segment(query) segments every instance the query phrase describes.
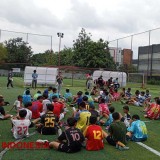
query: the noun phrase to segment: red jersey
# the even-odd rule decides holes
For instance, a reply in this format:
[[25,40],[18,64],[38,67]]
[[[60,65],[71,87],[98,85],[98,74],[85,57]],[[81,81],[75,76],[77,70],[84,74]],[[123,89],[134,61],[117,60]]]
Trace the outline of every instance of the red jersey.
[[43,108],[43,104],[39,101],[34,101],[32,104],[31,110],[32,112],[32,118],[35,119],[40,117],[40,113],[42,112]]
[[53,112],[58,118],[59,118],[62,111],[64,107],[64,104],[60,102],[54,102],[52,103],[54,107]]
[[160,115],[160,105],[152,103],[150,106],[149,110],[147,112],[147,117],[151,119],[159,119]]
[[113,95],[113,97],[115,100],[119,99],[120,95],[120,93],[116,92],[114,92]]
[[99,104],[99,111],[103,113],[101,114],[106,113],[108,116],[110,112],[109,113],[108,105],[106,103],[103,103]]
[[86,149],[91,151],[95,150],[99,150],[104,148],[103,139],[103,132],[101,127],[97,125],[90,125],[85,129],[84,134],[84,135],[87,139],[86,144]]

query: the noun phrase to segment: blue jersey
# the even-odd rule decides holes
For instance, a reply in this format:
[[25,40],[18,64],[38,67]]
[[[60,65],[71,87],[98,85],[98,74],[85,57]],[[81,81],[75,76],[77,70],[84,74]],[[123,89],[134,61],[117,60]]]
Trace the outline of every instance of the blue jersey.
[[148,137],[147,134],[147,130],[146,126],[144,122],[139,120],[134,121],[132,122],[130,127],[127,128],[127,131],[129,131],[133,133],[133,135],[132,139],[136,138],[137,139],[143,139]]
[[50,93],[49,95],[49,99],[52,103],[52,98],[53,96],[57,96],[57,98],[59,98],[59,94],[57,93]]
[[106,122],[105,124],[106,126],[110,126],[110,125],[113,121],[112,112],[111,114],[110,112],[109,117]]
[[64,95],[64,98],[69,99],[67,98],[72,98],[72,93],[69,92],[68,94],[67,91]]
[[24,105],[29,102],[31,102],[31,95],[23,95],[23,103]]

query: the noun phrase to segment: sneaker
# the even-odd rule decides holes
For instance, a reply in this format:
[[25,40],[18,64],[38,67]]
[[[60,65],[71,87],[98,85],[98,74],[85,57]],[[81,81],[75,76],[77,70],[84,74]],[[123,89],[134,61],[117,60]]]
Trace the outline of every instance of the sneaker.
[[46,143],[50,141],[46,140],[38,139],[36,142],[41,143]]
[[118,149],[121,151],[125,150],[129,150],[129,147],[126,146],[122,147],[120,145]]

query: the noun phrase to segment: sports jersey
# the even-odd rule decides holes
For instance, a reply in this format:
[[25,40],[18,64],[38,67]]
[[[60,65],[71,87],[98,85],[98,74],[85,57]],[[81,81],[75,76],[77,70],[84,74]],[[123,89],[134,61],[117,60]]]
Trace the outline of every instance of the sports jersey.
[[27,115],[26,115],[25,119],[31,120],[32,118],[32,111],[28,110],[30,109],[24,108],[22,109],[27,111]]
[[87,138],[86,145],[86,149],[89,150],[99,150],[104,148],[103,139],[103,132],[101,127],[97,125],[89,125],[85,130],[83,134],[85,134],[83,135]]
[[82,96],[78,97],[77,96],[76,102],[78,106],[82,101],[83,101]]
[[57,116],[56,118],[52,111],[50,111],[48,112],[41,117],[41,124],[43,124],[42,128],[41,129],[41,134],[48,135],[56,134],[57,132],[56,122],[58,121],[57,118]]
[[15,109],[18,110],[22,108],[22,102],[18,100],[17,99],[14,103]]
[[24,105],[29,102],[31,102],[31,95],[23,95],[23,103]]
[[139,139],[143,139],[148,137],[147,134],[147,130],[146,126],[144,122],[139,120],[134,121],[132,122],[130,127],[127,128],[127,131],[129,131],[133,133],[132,141],[133,140],[135,139],[133,138]]
[[15,119],[11,119],[11,120],[13,124],[13,130],[12,128],[13,135],[15,139],[19,139],[24,137],[28,135],[29,135],[28,130],[29,125],[31,124],[30,120],[25,119],[21,120],[22,119],[19,120]]
[[110,126],[110,125],[113,121],[112,112],[111,114],[110,112],[109,117],[105,123],[106,126]]
[[40,93],[36,93],[33,98],[35,100],[37,100],[38,97],[43,95]]
[[72,93],[68,92],[67,92],[64,94],[64,98],[69,99],[67,98],[72,98]]
[[99,117],[99,113],[95,110],[89,110],[89,111],[91,114],[91,116]]
[[151,98],[151,95],[149,94],[145,94],[145,99]]
[[154,120],[159,119],[160,115],[160,105],[153,103],[150,105],[150,107],[146,114],[147,114],[147,117],[151,119],[156,119]]
[[131,116],[130,113],[125,113],[123,117],[122,116],[121,121],[125,123],[126,127],[129,127],[130,123]]
[[106,113],[108,116],[110,112],[109,113],[108,105],[106,103],[103,103],[99,104],[99,111],[103,113],[101,114]]
[[66,140],[66,142],[61,145],[65,145],[67,146],[65,150],[65,152],[71,153],[72,152],[76,152],[80,151],[82,146],[82,142],[85,140],[83,135],[80,131],[79,129],[72,127],[69,128],[63,132],[62,133],[58,138],[59,142],[60,141]]
[[146,96],[142,96],[140,95],[138,99],[139,104],[142,105],[143,105],[144,102],[146,98],[144,97]]
[[31,109],[32,113],[32,118],[35,119],[40,117],[40,114],[42,111],[43,106],[41,102],[37,100],[38,101],[33,102],[32,105]]
[[52,103],[54,107],[53,112],[58,118],[59,118],[62,111],[63,111],[64,105],[63,103],[59,102],[54,102]]
[[91,113],[87,110],[82,110],[79,114],[79,118],[77,122],[76,128],[80,129],[81,131],[85,131],[84,130],[89,124],[89,119],[91,115]]
[[131,92],[126,91],[125,94],[126,97],[131,98],[132,94]]
[[52,103],[52,98],[53,96],[57,96],[57,98],[59,98],[59,94],[57,93],[53,93],[53,92],[49,94],[49,99]]
[[110,125],[109,130],[108,130],[111,135],[113,140],[116,142],[120,141],[121,142],[125,144],[126,144],[126,130],[127,132],[125,124],[123,122],[119,121],[115,122],[114,122]]
[[42,101],[43,107],[43,112],[46,113],[47,109],[47,105],[46,107],[47,104],[51,104],[50,100],[46,99]]
[[113,94],[113,98],[116,99],[118,99],[120,97],[120,93],[118,92],[114,92]]

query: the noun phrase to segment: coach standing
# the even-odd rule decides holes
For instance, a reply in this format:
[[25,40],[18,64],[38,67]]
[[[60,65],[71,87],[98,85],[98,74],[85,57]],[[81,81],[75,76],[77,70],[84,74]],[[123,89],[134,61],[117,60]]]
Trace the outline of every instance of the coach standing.
[[9,69],[11,70],[8,72],[8,78],[7,89],[9,89],[9,86],[10,84],[13,89],[13,69]]
[[36,89],[37,85],[37,81],[38,75],[36,72],[36,70],[34,70],[32,74],[32,88]]

